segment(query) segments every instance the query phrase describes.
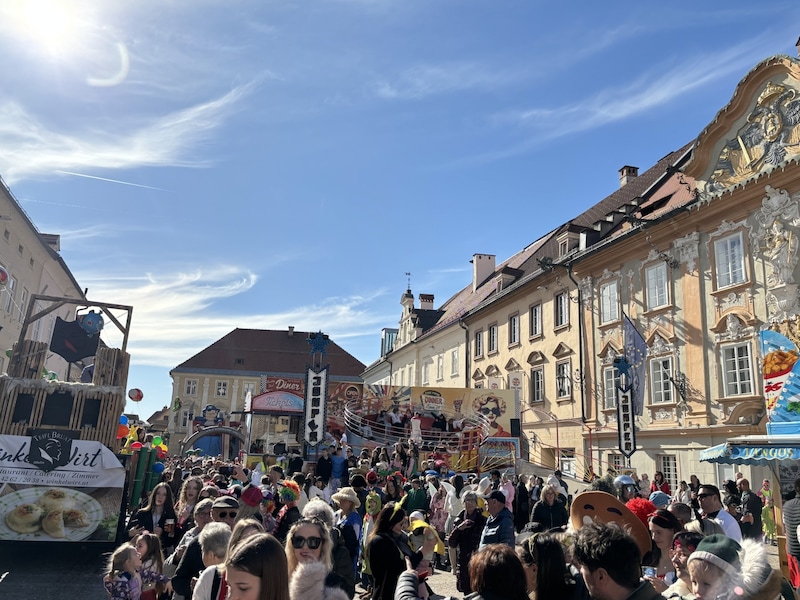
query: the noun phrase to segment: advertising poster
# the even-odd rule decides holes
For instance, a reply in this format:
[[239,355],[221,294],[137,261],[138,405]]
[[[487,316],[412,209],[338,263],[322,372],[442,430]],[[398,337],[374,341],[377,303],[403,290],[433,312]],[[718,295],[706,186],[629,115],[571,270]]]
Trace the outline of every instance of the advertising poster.
[[520,455],[520,448],[518,438],[488,438],[481,446],[479,450],[480,468],[480,473],[487,473],[494,469],[502,471],[507,471],[511,474],[515,474],[516,460]]
[[514,389],[483,389],[432,387],[382,386],[365,386],[361,404],[361,414],[370,417],[398,407],[401,414],[419,412],[423,421],[423,429],[427,428],[434,417],[443,413],[457,425],[459,420],[474,415],[479,415],[489,422],[489,437],[511,437],[511,420],[518,413]]
[[0,540],[27,541],[114,541],[122,503],[125,470],[117,458],[104,444],[94,441],[76,440],[60,431],[34,431],[31,436],[0,435]]

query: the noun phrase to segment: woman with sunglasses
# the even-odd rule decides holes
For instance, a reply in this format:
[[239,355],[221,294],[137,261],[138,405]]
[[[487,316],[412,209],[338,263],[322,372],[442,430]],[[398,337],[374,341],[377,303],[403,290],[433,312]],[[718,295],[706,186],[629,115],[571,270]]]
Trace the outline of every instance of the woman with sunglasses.
[[331,548],[332,544],[329,529],[325,523],[315,518],[303,518],[294,524],[288,534],[285,548],[290,579],[289,592],[291,600],[349,600],[349,596],[345,589],[345,584],[341,577],[332,572]]

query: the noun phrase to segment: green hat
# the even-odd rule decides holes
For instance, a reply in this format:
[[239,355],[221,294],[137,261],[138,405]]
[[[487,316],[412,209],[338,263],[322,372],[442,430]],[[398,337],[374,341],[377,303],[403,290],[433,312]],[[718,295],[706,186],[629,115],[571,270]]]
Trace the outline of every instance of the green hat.
[[739,553],[742,549],[740,545],[734,540],[728,536],[717,534],[713,534],[702,539],[693,553],[689,557],[688,562],[695,560],[703,560],[716,566],[722,570],[727,574],[733,576],[737,576],[741,570],[741,565],[739,557]]

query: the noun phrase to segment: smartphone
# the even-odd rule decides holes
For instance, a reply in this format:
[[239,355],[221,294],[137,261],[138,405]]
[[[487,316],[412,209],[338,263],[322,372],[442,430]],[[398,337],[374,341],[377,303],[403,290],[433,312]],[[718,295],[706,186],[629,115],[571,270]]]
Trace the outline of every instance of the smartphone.
[[234,470],[232,466],[225,465],[221,466],[220,466],[218,470],[220,474],[226,477],[230,477],[234,474],[233,473]]
[[643,577],[651,578],[651,579],[656,577],[656,571],[655,567],[649,566],[643,566],[642,569],[642,573]]

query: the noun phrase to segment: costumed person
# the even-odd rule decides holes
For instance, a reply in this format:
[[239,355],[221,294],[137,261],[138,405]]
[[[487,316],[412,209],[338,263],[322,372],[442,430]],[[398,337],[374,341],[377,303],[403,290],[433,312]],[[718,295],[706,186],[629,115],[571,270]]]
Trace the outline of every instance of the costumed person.
[[[428,484],[430,495],[430,524],[436,530],[438,537],[442,540],[446,539],[445,529],[448,515],[445,509],[445,505],[447,494],[447,489],[435,479]],[[443,570],[449,570],[448,559],[448,554],[436,554],[436,567]]]
[[698,544],[704,538],[703,534],[687,531],[677,533],[673,538],[671,558],[676,576],[676,581],[667,588],[662,594],[666,599],[678,599],[686,597],[691,594],[691,579],[688,569],[688,559],[696,549]]
[[276,526],[276,520],[273,514],[275,507],[274,498],[272,492],[268,490],[264,490],[262,493],[262,499],[260,503],[259,510],[262,518],[262,522],[266,533],[273,534]]
[[423,553],[422,559],[417,566],[420,570],[434,566],[437,556],[440,557],[445,553],[445,547],[434,527],[424,520],[424,515],[419,511],[415,511],[410,514],[410,531],[408,537],[409,543],[413,551],[422,551],[426,541],[435,539],[436,544],[433,550],[427,553]]
[[168,593],[172,591],[168,578],[159,573],[142,569],[142,562],[134,546],[129,543],[122,543],[112,554],[109,560],[107,573],[103,580],[104,586],[111,600],[129,600],[133,598],[140,598],[144,583],[163,583]]
[[[214,457],[222,454],[222,435],[207,435],[196,440],[193,448],[202,450],[205,455]],[[201,416],[195,418],[195,423],[199,425],[203,428],[207,427],[218,426],[224,423],[224,416],[218,407],[212,404],[208,404],[203,409]]]
[[382,508],[382,502],[381,498],[375,490],[369,492],[365,501],[365,514],[363,520],[362,533],[360,545],[361,551],[363,557],[361,583],[365,590],[371,591],[374,587],[374,583],[368,557],[366,551],[366,547],[375,525],[375,520]]
[[762,515],[763,539],[765,544],[776,545],[776,525],[774,515],[774,510],[773,499],[769,497],[762,509]]
[[301,516],[301,512],[297,506],[300,496],[300,490],[298,484],[291,480],[283,480],[278,491],[280,499],[283,505],[276,518],[276,522],[274,535],[282,543],[284,543],[291,527],[294,523],[300,520]]

